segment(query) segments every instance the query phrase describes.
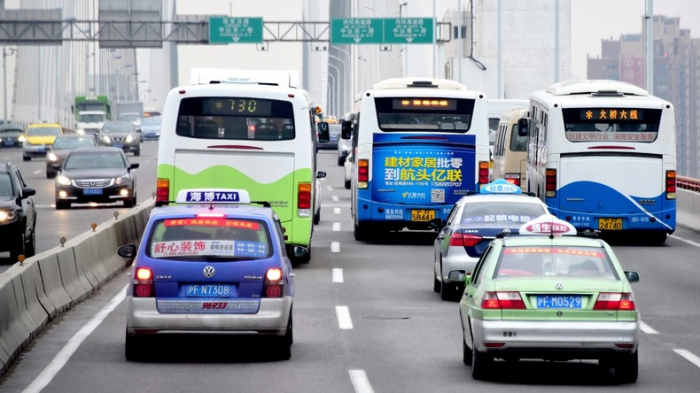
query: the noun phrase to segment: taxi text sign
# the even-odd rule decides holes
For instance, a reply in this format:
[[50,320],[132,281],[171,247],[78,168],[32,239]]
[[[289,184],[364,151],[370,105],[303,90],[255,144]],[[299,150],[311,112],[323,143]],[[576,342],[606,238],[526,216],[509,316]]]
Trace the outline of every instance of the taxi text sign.
[[384,28],[384,19],[378,18],[339,18],[331,20],[331,44],[380,44],[383,42]]
[[434,18],[386,18],[384,21],[384,38],[383,43],[390,44],[432,44],[434,41]]
[[263,17],[209,17],[209,44],[216,44],[251,43],[263,43]]

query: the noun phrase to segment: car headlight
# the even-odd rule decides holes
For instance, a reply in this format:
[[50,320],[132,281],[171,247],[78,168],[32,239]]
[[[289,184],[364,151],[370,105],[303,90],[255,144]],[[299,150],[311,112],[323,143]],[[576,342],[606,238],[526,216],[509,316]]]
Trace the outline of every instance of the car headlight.
[[18,137],[18,141],[23,142],[25,142],[26,138],[22,135]]
[[130,178],[129,174],[128,174],[115,178],[115,183],[118,184],[123,184],[129,181],[130,179]]
[[78,129],[77,132],[77,134],[82,135],[86,134],[85,133],[85,130],[83,129]]
[[61,175],[56,178],[56,182],[61,185],[67,185],[65,186],[71,185],[71,180],[67,177],[63,175]]
[[16,219],[17,215],[15,211],[0,210],[0,223],[5,223],[13,221]]
[[131,143],[134,139],[135,138],[131,135],[128,135],[125,140],[126,143]]
[[108,136],[104,135],[102,138],[102,140],[106,143],[110,143],[111,141],[111,140]]
[[48,153],[47,157],[49,161],[58,161],[58,157],[55,153],[51,152],[49,153]]

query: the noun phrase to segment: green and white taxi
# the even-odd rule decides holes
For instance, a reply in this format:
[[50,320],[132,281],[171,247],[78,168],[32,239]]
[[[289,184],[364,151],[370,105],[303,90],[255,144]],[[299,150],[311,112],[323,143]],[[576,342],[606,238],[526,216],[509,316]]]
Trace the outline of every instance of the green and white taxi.
[[502,236],[492,241],[476,265],[471,276],[465,276],[465,289],[460,302],[460,315],[463,334],[463,363],[472,366],[472,376],[476,379],[487,378],[496,365],[494,360],[542,359],[552,361],[565,361],[575,359],[597,359],[602,367],[614,368],[616,381],[624,383],[636,382],[638,373],[638,336],[640,320],[630,283],[640,280],[637,272],[624,272],[610,245],[597,238],[578,236],[575,228],[567,222],[550,215],[544,215],[523,225],[517,237]]

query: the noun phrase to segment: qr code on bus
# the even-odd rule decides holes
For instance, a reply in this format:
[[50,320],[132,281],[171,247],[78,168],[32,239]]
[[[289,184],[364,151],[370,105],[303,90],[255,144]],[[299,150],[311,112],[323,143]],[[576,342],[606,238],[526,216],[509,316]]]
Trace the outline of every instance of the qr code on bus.
[[431,192],[431,202],[436,203],[444,203],[445,201],[445,190],[443,189],[432,189]]

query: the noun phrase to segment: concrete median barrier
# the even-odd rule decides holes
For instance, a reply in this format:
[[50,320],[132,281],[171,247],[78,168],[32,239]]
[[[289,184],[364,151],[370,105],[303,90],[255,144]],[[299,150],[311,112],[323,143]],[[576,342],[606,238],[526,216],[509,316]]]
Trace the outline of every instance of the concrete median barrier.
[[[66,285],[62,279],[61,269],[59,265],[57,256],[55,252],[50,251],[41,254],[37,256],[38,264],[42,280],[43,288],[48,298],[55,309],[57,313],[51,315],[52,319],[57,314],[62,312],[71,306],[72,297],[67,290],[69,286],[73,288],[76,293],[77,289],[73,287],[73,283]],[[75,279],[77,280],[77,275]]]
[[46,322],[56,316],[57,312],[56,308],[48,297],[44,288],[43,279],[39,265],[39,260],[36,256],[25,261],[23,270],[21,275],[24,287],[25,287],[25,296],[28,300],[27,301],[32,303],[32,307],[37,307],[43,310],[46,314]]
[[8,363],[15,357],[19,349],[23,348],[31,337],[31,333],[29,329],[23,322],[17,305],[17,301],[13,283],[13,275],[7,271],[0,276],[0,345],[9,356]]
[[84,277],[83,273],[79,273],[77,269],[73,249],[69,247],[65,249],[65,247],[56,253],[57,262],[59,266],[64,287],[70,296],[72,305],[86,298],[92,290],[92,287],[89,281]]
[[92,288],[96,288],[102,283],[114,275],[104,267],[100,260],[97,232],[90,231],[72,239],[65,246],[73,249],[77,269],[79,274],[84,275]]
[[[12,281],[20,319],[28,330],[32,339],[43,327],[48,319],[48,316],[40,306],[38,310],[30,304],[30,299],[27,299],[25,289],[21,277],[22,272],[24,265],[15,264],[7,273],[12,276]],[[35,303],[37,303],[35,296]]]

